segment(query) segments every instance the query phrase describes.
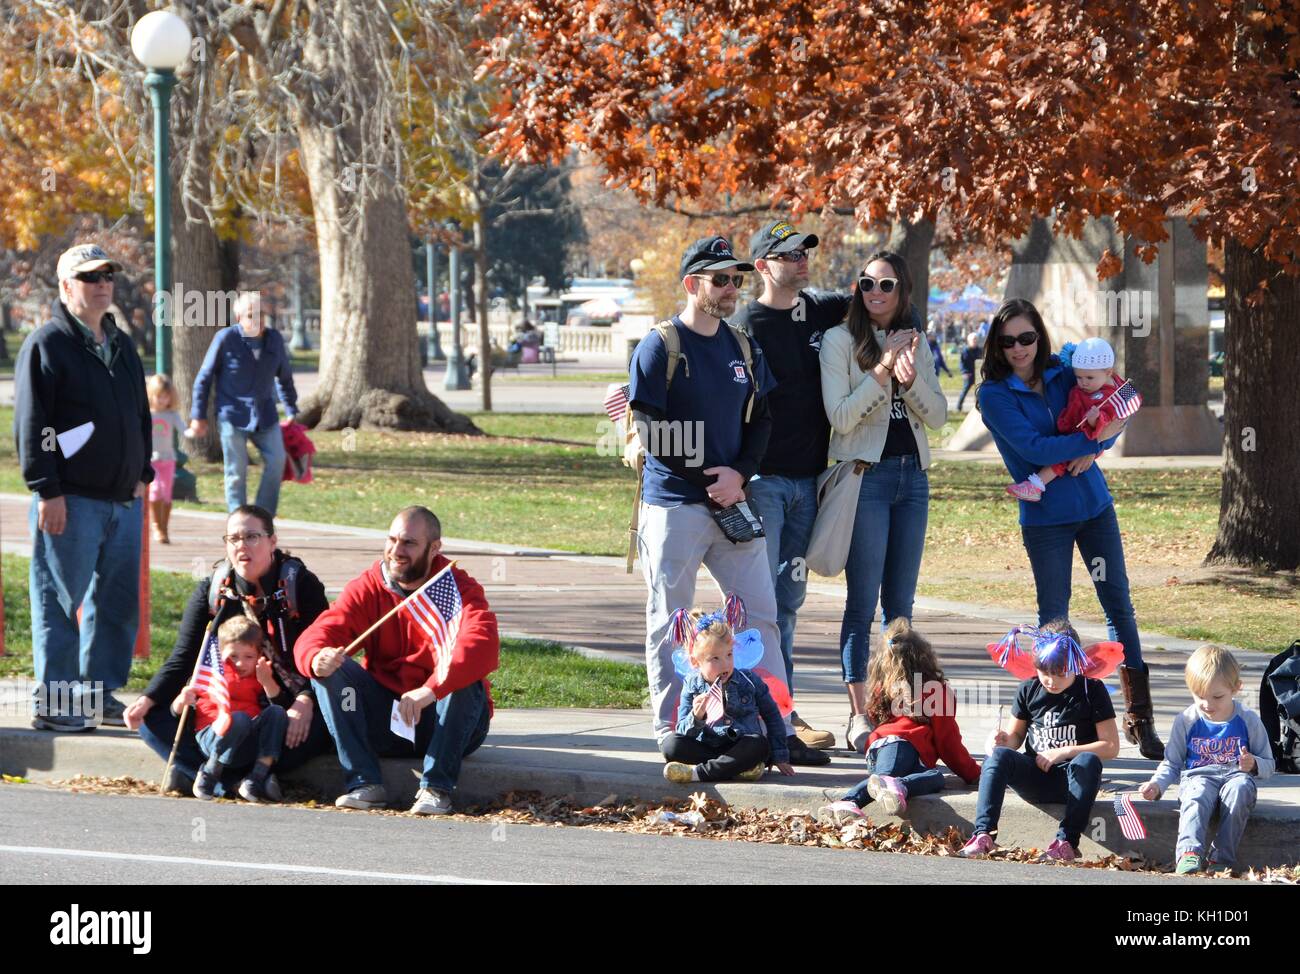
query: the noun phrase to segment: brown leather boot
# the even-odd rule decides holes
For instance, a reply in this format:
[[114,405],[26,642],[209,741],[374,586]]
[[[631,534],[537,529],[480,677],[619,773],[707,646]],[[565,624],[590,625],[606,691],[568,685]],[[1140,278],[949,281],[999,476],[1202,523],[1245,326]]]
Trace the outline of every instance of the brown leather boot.
[[1164,758],[1164,746],[1156,734],[1149,682],[1149,671],[1145,666],[1141,670],[1124,666],[1119,667],[1120,682],[1125,701],[1124,732],[1129,742],[1137,745],[1142,756],[1150,760],[1159,761]]
[[168,544],[169,540],[167,533],[167,520],[165,512],[166,502],[162,501],[149,501],[149,507],[153,525],[153,538],[157,543]]

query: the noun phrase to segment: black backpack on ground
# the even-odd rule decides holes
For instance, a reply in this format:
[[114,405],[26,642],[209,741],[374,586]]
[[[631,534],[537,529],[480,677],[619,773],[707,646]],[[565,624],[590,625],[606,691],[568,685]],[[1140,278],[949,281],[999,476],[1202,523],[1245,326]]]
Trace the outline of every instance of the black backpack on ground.
[[1274,657],[1266,668],[1260,691],[1260,717],[1269,736],[1278,772],[1300,774],[1300,638],[1286,650]]

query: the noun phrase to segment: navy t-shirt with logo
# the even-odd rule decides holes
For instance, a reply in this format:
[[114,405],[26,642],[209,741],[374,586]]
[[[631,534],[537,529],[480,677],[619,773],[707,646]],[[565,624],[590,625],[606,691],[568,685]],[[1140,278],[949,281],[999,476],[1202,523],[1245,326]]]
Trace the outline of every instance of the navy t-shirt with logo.
[[739,309],[732,323],[752,336],[761,348],[778,384],[769,401],[772,418],[772,431],[768,446],[759,468],[760,475],[800,478],[814,477],[826,470],[830,432],[821,394],[819,354],[822,334],[844,320],[851,296],[842,293],[805,290],[800,295],[803,304],[791,309],[774,309],[756,300]]
[[[651,331],[637,346],[630,369],[630,402],[663,413],[665,422],[650,432],[644,471],[643,498],[649,505],[666,506],[707,501],[707,489],[671,472],[654,454],[667,451],[686,459],[687,465],[702,472],[713,466],[731,466],[740,454],[743,437],[744,410],[752,387],[739,344],[724,321],[713,336],[706,337],[688,329],[676,315],[671,319],[676,330],[681,352],[671,386],[666,383],[667,350],[657,332]],[[763,396],[777,386],[759,344],[751,342],[752,364]]]
[[1023,682],[1019,687],[1012,709],[1012,717],[1029,722],[1024,748],[1031,756],[1050,749],[1091,744],[1098,741],[1097,724],[1115,717],[1114,708],[1105,685],[1099,680],[1076,678],[1069,688],[1058,694],[1050,694],[1036,677]]

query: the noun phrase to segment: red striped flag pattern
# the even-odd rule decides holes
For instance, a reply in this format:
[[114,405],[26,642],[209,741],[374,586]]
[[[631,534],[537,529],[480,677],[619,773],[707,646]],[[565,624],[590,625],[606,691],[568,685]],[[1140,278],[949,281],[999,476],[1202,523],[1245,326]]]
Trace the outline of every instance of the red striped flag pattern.
[[725,718],[725,704],[722,685],[722,681],[718,680],[709,686],[707,693],[707,699],[705,716],[707,724],[712,725]]
[[200,652],[191,684],[217,706],[218,717],[213,726],[216,733],[220,736],[225,734],[229,729],[231,721],[229,709],[229,695],[225,677],[224,666],[221,659],[217,637],[211,634]]
[[1124,836],[1130,840],[1138,840],[1147,838],[1147,833],[1144,825],[1139,817],[1131,797],[1127,792],[1116,797],[1114,801],[1115,812]]
[[612,386],[603,403],[603,406],[607,414],[613,422],[617,423],[621,422],[626,412],[630,390],[627,384]]
[[1115,417],[1121,419],[1130,417],[1138,411],[1143,401],[1141,395],[1129,381],[1125,380],[1103,403],[1103,407],[1109,404],[1113,409]]
[[447,677],[462,615],[463,603],[449,564],[425,586],[411,595],[403,602],[402,607],[430,639],[435,662],[434,673],[436,681],[440,683]]

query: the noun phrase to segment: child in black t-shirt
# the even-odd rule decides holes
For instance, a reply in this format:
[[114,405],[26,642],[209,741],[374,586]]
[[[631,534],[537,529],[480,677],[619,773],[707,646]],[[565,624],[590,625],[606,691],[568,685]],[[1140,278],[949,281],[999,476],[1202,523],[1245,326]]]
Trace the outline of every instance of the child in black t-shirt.
[[[1076,631],[1064,620],[1057,620],[1037,630],[1028,630],[1034,637],[1033,664],[1037,674],[1020,685],[1012,709],[1013,723],[1009,733],[999,729],[993,737],[991,752],[982,765],[974,833],[960,852],[965,857],[982,857],[995,849],[994,838],[1007,786],[1031,803],[1065,803],[1065,813],[1056,837],[1042,857],[1049,861],[1069,862],[1078,857],[1078,842],[1100,785],[1103,761],[1115,758],[1120,748],[1114,709],[1105,685],[1091,675],[1104,676],[1105,663],[1081,649]],[[1014,638],[1018,629],[1009,634],[1010,646],[1000,662],[1010,670],[1006,657],[1015,654]]]

